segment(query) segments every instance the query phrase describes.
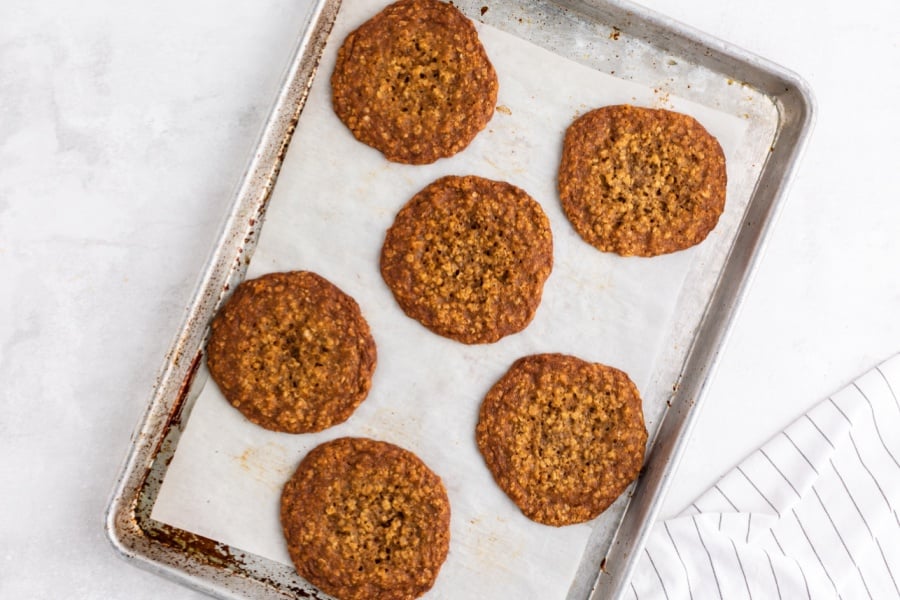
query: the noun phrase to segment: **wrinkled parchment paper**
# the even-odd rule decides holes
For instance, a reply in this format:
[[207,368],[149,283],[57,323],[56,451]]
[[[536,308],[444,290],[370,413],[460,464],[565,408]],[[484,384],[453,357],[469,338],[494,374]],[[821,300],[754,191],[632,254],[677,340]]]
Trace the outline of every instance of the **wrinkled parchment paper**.
[[[346,34],[380,9],[381,2],[345,0],[277,183],[247,278],[282,270],[312,270],[326,277],[357,300],[372,329],[378,348],[378,363],[370,396],[347,422],[318,434],[292,435],[269,432],[248,422],[226,402],[202,367],[193,391],[199,395],[153,508],[152,518],[290,565],[279,522],[279,491],[303,456],[319,443],[342,436],[365,436],[389,441],[413,451],[443,478],[452,506],[450,554],[428,599],[566,598],[594,526],[601,530],[600,545],[609,541],[624,507],[625,497],[593,523],[557,528],[537,524],[524,517],[494,483],[477,450],[473,433],[482,397],[517,357],[533,353],[561,351],[628,371],[644,397],[648,427],[652,436],[673,381],[659,377],[660,364],[669,360],[679,333],[695,328],[700,313],[674,315],[687,282],[714,278],[733,237],[750,192],[745,176],[739,172],[747,120],[669,95],[663,98],[652,87],[624,81],[573,62],[481,23],[478,31],[500,79],[498,110],[487,127],[463,153],[427,166],[391,165],[376,151],[356,141],[331,110],[329,80],[338,47]],[[444,174],[473,174],[510,182],[526,190],[541,204],[553,227],[555,264],[533,323],[523,332],[490,345],[468,346],[436,336],[402,313],[379,274],[378,261],[384,234],[400,207],[422,187]],[[600,253],[579,238],[562,213],[555,187],[563,132],[573,119],[591,108],[616,103],[672,108],[695,116],[722,144],[729,163],[729,206],[715,231],[698,248],[650,259],[626,258]]]

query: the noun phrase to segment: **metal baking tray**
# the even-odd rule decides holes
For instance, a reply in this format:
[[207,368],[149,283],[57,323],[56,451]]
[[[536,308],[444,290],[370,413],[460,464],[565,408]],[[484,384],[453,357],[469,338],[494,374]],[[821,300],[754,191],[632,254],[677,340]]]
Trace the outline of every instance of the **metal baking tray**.
[[[762,122],[771,114],[766,155],[747,167],[754,175],[748,200],[722,258],[722,264],[707,292],[680,300],[697,313],[697,321],[682,334],[683,343],[661,362],[656,378],[671,388],[659,412],[643,472],[615,520],[595,532],[567,597],[577,599],[621,598],[682,454],[724,342],[814,122],[814,103],[807,85],[794,74],[763,59],[631,3],[618,0],[455,0],[454,4],[472,18],[615,77],[658,87],[659,96],[674,95],[714,105],[723,110]],[[209,321],[234,287],[245,277],[286,152],[303,110],[326,43],[341,43],[328,37],[341,5],[340,0],[314,0],[309,7],[306,23],[255,152],[242,179],[183,322],[162,367],[150,404],[133,437],[133,443],[107,511],[106,530],[116,550],[138,565],[220,598],[326,598],[296,575],[290,567],[150,518],[152,509],[197,395],[194,379],[202,362]],[[735,90],[716,98],[723,86]]]

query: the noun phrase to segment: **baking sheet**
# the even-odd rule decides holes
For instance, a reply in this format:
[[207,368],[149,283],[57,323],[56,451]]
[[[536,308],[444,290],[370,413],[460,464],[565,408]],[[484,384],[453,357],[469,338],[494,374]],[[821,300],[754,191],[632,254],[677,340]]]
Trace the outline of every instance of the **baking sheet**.
[[[566,59],[484,24],[478,31],[500,77],[499,109],[485,131],[461,154],[426,167],[389,164],[377,152],[355,141],[331,111],[328,82],[338,45],[350,30],[382,8],[382,2],[348,1],[342,7],[277,183],[247,277],[283,270],[306,269],[321,273],[358,300],[377,340],[379,361],[370,395],[348,422],[318,434],[295,436],[268,432],[249,423],[227,404],[201,367],[191,392],[199,395],[153,507],[152,518],[289,565],[278,521],[279,490],[304,454],[320,442],[345,435],[362,435],[390,441],[414,451],[443,478],[452,502],[451,552],[430,598],[565,597],[584,568],[585,548],[601,549],[608,544],[628,496],[591,524],[552,529],[526,520],[493,482],[474,445],[474,426],[482,396],[516,358],[529,353],[558,351],[613,365],[629,372],[644,396],[648,430],[654,432],[673,384],[671,364],[679,364],[736,231],[771,138],[748,118],[688,101],[657,85],[622,80]],[[534,322],[524,332],[487,346],[466,346],[435,336],[400,311],[378,273],[378,257],[384,233],[399,208],[424,185],[445,174],[472,174],[506,180],[527,190],[544,208],[553,228],[555,264]],[[729,181],[727,209],[716,229],[700,247],[652,259],[624,258],[599,253],[576,235],[562,213],[554,186],[563,132],[574,118],[593,107],[624,102],[670,108],[695,116],[720,140],[728,158]]]

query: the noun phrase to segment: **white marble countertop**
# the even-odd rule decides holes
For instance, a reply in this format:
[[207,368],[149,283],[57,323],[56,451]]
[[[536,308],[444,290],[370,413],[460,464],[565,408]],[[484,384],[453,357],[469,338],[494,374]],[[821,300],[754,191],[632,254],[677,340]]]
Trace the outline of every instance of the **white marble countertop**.
[[[303,15],[303,2],[282,0],[132,3],[5,0],[0,6],[0,370],[0,598],[193,598],[199,594],[130,566],[116,556],[104,537],[103,513],[135,424],[145,408],[159,366],[175,333],[273,95]],[[731,4],[711,0],[644,0],[644,4],[794,69],[810,82],[820,106],[817,128],[722,359],[664,513],[673,514],[749,452],[816,401],[900,348],[900,197],[897,192],[900,80],[900,4],[893,0],[861,0],[855,3],[767,0]]]

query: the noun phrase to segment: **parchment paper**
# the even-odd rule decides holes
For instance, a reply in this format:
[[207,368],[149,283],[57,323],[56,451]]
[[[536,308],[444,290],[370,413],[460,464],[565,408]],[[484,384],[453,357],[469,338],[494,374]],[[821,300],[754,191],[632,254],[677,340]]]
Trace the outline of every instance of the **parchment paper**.
[[[452,507],[450,554],[428,598],[565,598],[595,524],[609,538],[618,521],[625,498],[593,523],[559,528],[536,524],[524,517],[494,483],[475,446],[474,429],[482,397],[517,357],[537,352],[565,352],[627,371],[643,394],[649,430],[653,432],[673,381],[660,381],[656,370],[676,332],[695,326],[672,314],[697,269],[719,269],[749,195],[743,173],[737,173],[747,120],[669,95],[663,98],[652,87],[624,81],[572,62],[489,26],[479,25],[480,36],[500,78],[499,107],[488,126],[463,153],[428,166],[391,165],[379,153],[356,141],[331,110],[329,79],[339,44],[349,32],[380,9],[382,2],[345,0],[272,197],[247,278],[274,271],[312,270],[326,277],[357,300],[372,329],[378,347],[378,363],[370,396],[347,422],[315,435],[274,434],[253,425],[228,405],[202,366],[192,393],[199,394],[152,511],[152,518],[290,565],[278,518],[280,489],[307,451],[321,442],[343,436],[366,436],[396,443],[418,454],[445,481]],[[510,182],[528,191],[542,206],[552,225],[555,263],[535,319],[525,331],[490,345],[468,346],[436,336],[402,313],[379,274],[378,260],[384,234],[400,207],[425,185],[445,174],[474,174]],[[729,164],[729,204],[718,226],[700,247],[654,259],[626,258],[600,253],[577,236],[561,210],[555,187],[563,133],[574,118],[593,107],[619,103],[669,107],[695,116],[722,143]]]

